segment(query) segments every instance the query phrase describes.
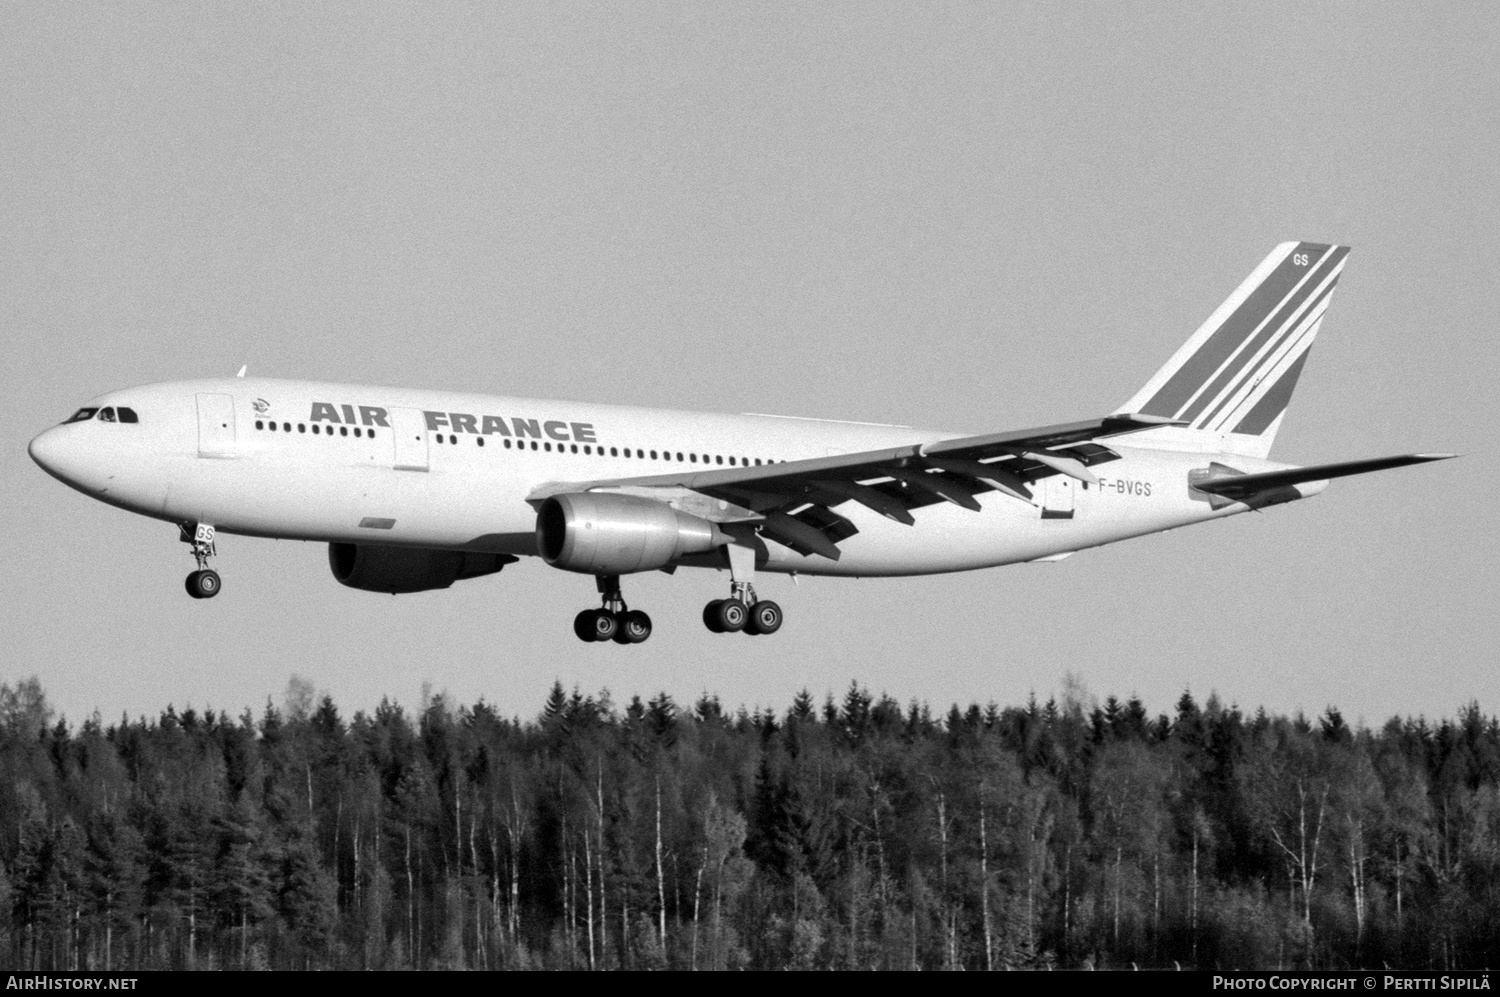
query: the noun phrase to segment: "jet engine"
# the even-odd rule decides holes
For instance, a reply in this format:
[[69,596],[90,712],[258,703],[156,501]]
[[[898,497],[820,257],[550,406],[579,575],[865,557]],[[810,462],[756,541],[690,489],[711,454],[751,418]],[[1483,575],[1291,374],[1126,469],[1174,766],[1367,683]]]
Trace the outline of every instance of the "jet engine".
[[538,548],[544,560],[553,567],[582,573],[616,575],[661,568],[686,555],[707,552],[730,541],[712,522],[681,512],[658,501],[620,494],[572,493],[550,497],[541,504],[537,519]]
[[350,588],[395,594],[447,588],[455,581],[495,573],[517,559],[511,555],[334,542],[329,544],[329,562],[334,578]]

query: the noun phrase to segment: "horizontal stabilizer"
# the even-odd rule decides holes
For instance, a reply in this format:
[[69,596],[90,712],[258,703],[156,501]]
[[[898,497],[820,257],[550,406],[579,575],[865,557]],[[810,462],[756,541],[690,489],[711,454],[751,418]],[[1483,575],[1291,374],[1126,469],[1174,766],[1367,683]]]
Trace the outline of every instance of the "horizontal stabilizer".
[[1199,491],[1223,496],[1233,499],[1241,499],[1266,491],[1312,481],[1320,481],[1409,465],[1452,458],[1457,454],[1411,454],[1357,461],[1316,465],[1250,474],[1232,474],[1193,481],[1192,486]]

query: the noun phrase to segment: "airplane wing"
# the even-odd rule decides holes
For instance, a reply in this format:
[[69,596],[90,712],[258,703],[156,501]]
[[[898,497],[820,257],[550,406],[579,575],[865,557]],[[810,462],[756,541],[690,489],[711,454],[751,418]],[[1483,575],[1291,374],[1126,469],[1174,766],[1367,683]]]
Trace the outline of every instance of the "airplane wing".
[[912,510],[946,501],[978,512],[976,495],[995,490],[1031,504],[1030,482],[1059,473],[1090,483],[1096,480],[1088,467],[1120,458],[1097,440],[1178,423],[1162,417],[1118,413],[1100,419],[1018,431],[933,441],[894,448],[754,466],[724,467],[636,477],[548,483],[528,494],[527,501],[537,506],[552,495],[571,492],[610,490],[656,498],[684,511],[719,523],[754,523],[761,534],[803,554],[839,559],[838,543],[859,532],[852,522],[834,509],[851,500],[905,525],[914,525]]
[[1196,479],[1190,483],[1197,490],[1236,500],[1242,500],[1270,490],[1312,481],[1319,481],[1455,457],[1457,454],[1411,454],[1348,462],[1314,465],[1260,473],[1238,474],[1225,469],[1221,475]]

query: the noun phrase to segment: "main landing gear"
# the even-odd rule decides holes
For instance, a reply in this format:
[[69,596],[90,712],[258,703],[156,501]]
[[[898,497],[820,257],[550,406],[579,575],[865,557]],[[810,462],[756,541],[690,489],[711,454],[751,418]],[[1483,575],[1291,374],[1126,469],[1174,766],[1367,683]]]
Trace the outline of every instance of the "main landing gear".
[[575,618],[574,629],[579,639],[586,642],[613,641],[620,644],[639,644],[648,639],[653,631],[650,617],[642,611],[628,609],[621,594],[618,576],[600,575],[595,577],[603,604],[601,609],[581,611]]
[[710,601],[704,607],[702,616],[705,627],[715,633],[742,632],[753,635],[769,635],[779,631],[783,621],[783,613],[778,604],[769,600],[757,600],[751,585],[735,586],[737,590],[743,588],[743,592],[737,591],[728,599]]
[[727,599],[710,601],[703,609],[702,618],[706,628],[715,633],[742,632],[753,635],[769,635],[779,631],[784,619],[781,608],[774,601],[758,599],[753,588],[754,550],[746,546],[730,545],[725,548],[731,571],[731,596]]
[[215,527],[209,524],[183,524],[180,528],[182,542],[190,544],[198,569],[189,574],[184,582],[187,594],[196,599],[207,599],[216,596],[221,588],[221,580],[217,572],[207,567],[208,558],[215,555]]

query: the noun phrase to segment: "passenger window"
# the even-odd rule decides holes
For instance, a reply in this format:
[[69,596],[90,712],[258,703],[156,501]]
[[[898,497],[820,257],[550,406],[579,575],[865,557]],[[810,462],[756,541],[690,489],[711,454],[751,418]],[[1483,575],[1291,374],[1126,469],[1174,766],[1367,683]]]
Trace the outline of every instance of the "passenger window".
[[116,422],[115,410],[111,407],[105,407],[99,411],[98,417],[99,421],[106,422]]
[[722,455],[715,455],[715,462],[720,465],[724,463]]
[[99,409],[95,408],[81,408],[65,421],[63,424],[67,424],[85,421],[93,418]]
[[508,437],[504,441],[504,445],[507,449],[511,448],[511,441]]
[[375,430],[372,428],[366,430],[366,437],[372,439],[376,436]]
[[255,428],[258,430],[264,430],[264,423],[260,420],[255,421]]
[[483,437],[477,437],[476,442],[479,447],[483,447],[485,445],[485,441]]
[[695,453],[689,454],[690,461],[696,463],[699,456]]
[[297,429],[299,433],[306,433],[306,425],[299,422]]
[[682,462],[684,460],[684,456],[682,452],[677,452],[676,459],[678,462]]
[[119,422],[129,424],[134,424],[139,422],[137,415],[132,408],[124,407],[118,407],[117,412]]
[[356,426],[353,431],[353,435],[356,437],[362,437],[362,430]]
[[610,450],[610,454],[613,458],[618,456],[618,448],[611,447]]
[[574,455],[578,453],[578,446],[575,444],[571,444],[571,451]]

